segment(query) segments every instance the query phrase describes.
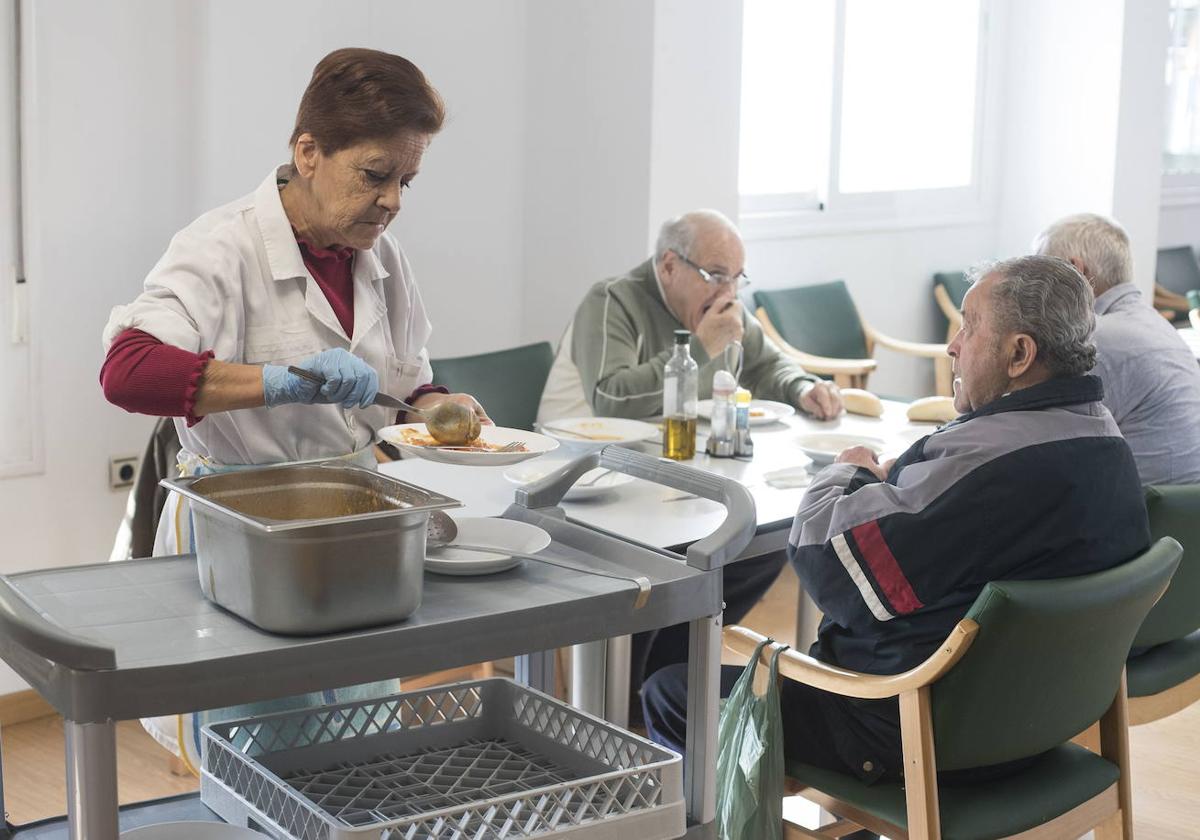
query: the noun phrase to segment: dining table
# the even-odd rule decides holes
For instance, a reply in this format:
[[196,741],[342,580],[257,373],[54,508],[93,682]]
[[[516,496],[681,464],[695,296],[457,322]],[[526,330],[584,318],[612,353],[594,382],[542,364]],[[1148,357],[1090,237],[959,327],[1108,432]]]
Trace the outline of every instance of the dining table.
[[[824,422],[801,413],[751,428],[754,450],[752,458],[720,458],[703,452],[709,429],[702,419],[698,425],[696,455],[683,463],[709,473],[737,481],[751,493],[756,509],[756,534],[737,559],[744,560],[783,550],[803,493],[820,467],[802,449],[811,435],[848,436],[868,443],[881,452],[880,461],[896,456],[937,428],[935,423],[909,421],[906,402],[885,399],[880,417],[846,413]],[[718,503],[636,478],[599,496],[560,502],[565,518],[624,539],[661,549],[680,550],[718,528],[726,512]],[[529,467],[454,465],[418,458],[407,458],[382,465],[383,472],[462,501],[464,507],[452,512],[457,517],[493,517],[502,515],[513,502],[519,474],[529,474]],[[571,659],[570,700],[578,707],[624,727],[628,721],[630,638],[619,637],[573,647]],[[554,651],[517,658],[517,677],[547,690],[554,686]],[[797,608],[797,645],[806,645],[814,639],[821,615],[802,590]],[[558,451],[539,457],[549,473],[583,451],[579,445],[563,444]],[[655,439],[629,445],[651,454],[661,454],[661,443]],[[487,576],[482,576],[479,585],[487,586]]]
[[1197,359],[1200,360],[1200,332],[1192,327],[1184,327],[1176,330]]

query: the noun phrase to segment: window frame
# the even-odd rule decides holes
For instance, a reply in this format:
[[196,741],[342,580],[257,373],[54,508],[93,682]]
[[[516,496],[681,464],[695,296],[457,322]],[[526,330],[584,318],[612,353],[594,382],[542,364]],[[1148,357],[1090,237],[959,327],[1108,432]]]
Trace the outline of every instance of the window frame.
[[997,86],[1000,77],[998,38],[998,2],[979,0],[978,41],[971,183],[961,187],[852,193],[843,193],[837,188],[840,166],[845,48],[846,0],[832,0],[835,4],[829,151],[824,169],[824,189],[808,193],[772,194],[739,194],[739,213],[743,235],[748,239],[771,239],[837,233],[979,224],[990,220],[994,210],[994,143],[990,142],[991,134],[999,124]]

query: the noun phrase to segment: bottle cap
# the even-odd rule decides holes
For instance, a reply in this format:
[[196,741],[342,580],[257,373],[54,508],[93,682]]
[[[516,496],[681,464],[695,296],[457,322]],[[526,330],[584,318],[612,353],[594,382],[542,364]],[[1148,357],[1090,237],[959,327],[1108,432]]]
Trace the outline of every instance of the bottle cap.
[[744,388],[739,387],[736,392],[736,403],[740,405],[745,404],[749,404],[751,401],[751,394],[749,390]]
[[674,344],[679,345],[688,344],[690,340],[690,332],[686,330],[674,330]]
[[719,393],[731,396],[733,395],[737,387],[736,379],[728,370],[718,370],[713,376],[712,390],[715,397]]

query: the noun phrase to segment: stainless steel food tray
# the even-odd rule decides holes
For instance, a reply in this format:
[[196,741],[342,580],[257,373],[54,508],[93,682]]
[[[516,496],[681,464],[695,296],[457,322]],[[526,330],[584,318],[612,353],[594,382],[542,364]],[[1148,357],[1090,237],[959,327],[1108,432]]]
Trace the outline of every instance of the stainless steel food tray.
[[381,473],[341,462],[324,463],[256,468],[189,478],[162,480],[163,485],[185,496],[191,503],[200,584],[206,597],[267,631],[298,635],[310,635],[395,622],[407,617],[420,605],[429,511],[459,506],[458,501]]
[[502,678],[432,688],[371,700],[205,726],[202,801],[230,823],[262,828],[291,840],[363,840],[381,837],[433,840],[542,838],[569,834],[575,840],[608,840],[680,837],[686,830],[680,756],[541,693]]

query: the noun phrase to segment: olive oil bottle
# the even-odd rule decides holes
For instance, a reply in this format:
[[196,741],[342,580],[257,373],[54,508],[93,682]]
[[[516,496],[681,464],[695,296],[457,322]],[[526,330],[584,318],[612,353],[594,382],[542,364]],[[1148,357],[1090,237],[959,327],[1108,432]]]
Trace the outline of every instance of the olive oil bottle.
[[689,348],[690,334],[687,330],[676,330],[674,353],[664,367],[663,413],[664,417],[663,456],[676,460],[688,460],[694,457],[695,451],[698,390],[698,365],[691,356]]

